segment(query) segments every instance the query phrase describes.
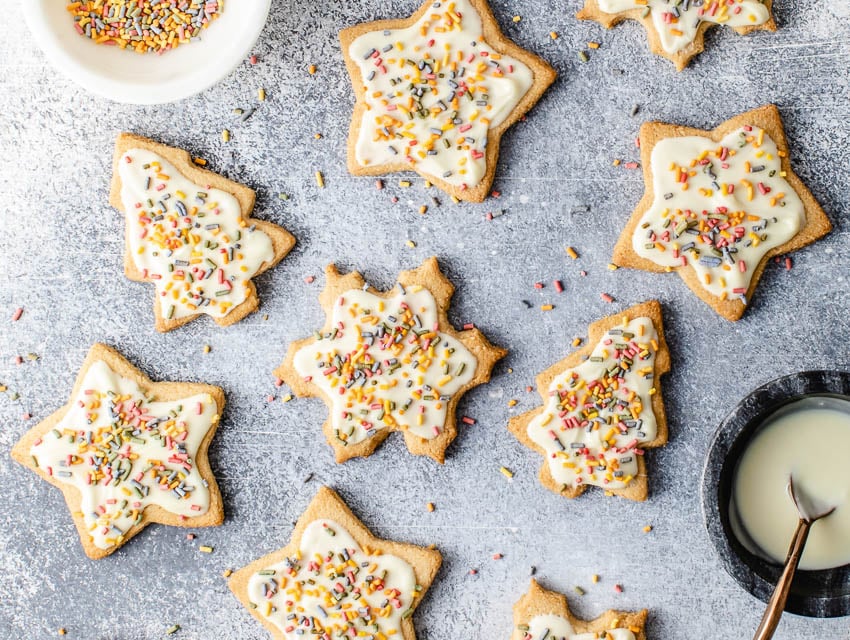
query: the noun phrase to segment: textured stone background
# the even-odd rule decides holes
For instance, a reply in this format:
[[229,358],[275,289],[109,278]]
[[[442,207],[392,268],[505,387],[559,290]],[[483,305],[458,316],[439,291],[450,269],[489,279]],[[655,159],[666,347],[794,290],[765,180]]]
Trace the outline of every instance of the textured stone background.
[[[0,379],[11,391],[0,395],[0,449],[6,453],[23,432],[64,403],[84,353],[94,340],[113,344],[155,380],[202,380],[224,386],[229,404],[210,456],[224,494],[227,521],[188,542],[184,530],[153,525],[108,560],[86,560],[59,492],[0,455],[0,638],[46,638],[67,626],[70,638],[160,638],[172,623],[182,624],[181,638],[264,638],[264,633],[230,594],[220,573],[283,545],[320,481],[335,487],[377,535],[440,547],[445,565],[415,618],[420,639],[509,637],[512,605],[524,590],[532,564],[546,586],[567,592],[576,613],[589,618],[610,607],[651,609],[650,638],[749,638],[763,608],[720,570],[702,525],[698,491],[701,467],[713,429],[745,392],[778,375],[816,366],[850,369],[848,346],[850,103],[850,9],[845,1],[775,0],[778,32],[743,37],[718,29],[708,36],[708,50],[683,74],[648,52],[642,29],[632,22],[610,31],[572,18],[580,0],[498,0],[493,7],[508,35],[551,61],[561,76],[527,120],[506,134],[495,186],[504,194],[481,205],[454,205],[416,178],[407,190],[392,176],[383,191],[345,171],[345,143],[352,97],[335,36],[340,27],[371,19],[409,14],[419,0],[276,2],[257,50],[261,63],[243,66],[210,91],[179,104],[147,108],[116,105],[88,95],[50,69],[21,23],[17,4],[6,2],[0,59]],[[454,323],[473,321],[495,342],[512,350],[490,384],[467,395],[459,409],[479,422],[462,430],[443,467],[407,455],[400,438],[392,438],[371,458],[336,466],[318,428],[327,411],[320,400],[267,403],[267,394],[281,395],[270,375],[292,340],[306,335],[323,321],[316,299],[328,261],[362,270],[375,285],[392,286],[395,274],[435,253],[457,286]],[[793,271],[771,266],[745,319],[730,325],[695,298],[677,277],[605,268],[616,236],[644,189],[639,172],[612,166],[613,158],[637,159],[633,141],[641,120],[659,119],[706,128],[768,101],[780,105],[796,167],[837,227],[827,239],[794,255]],[[257,189],[257,215],[291,229],[300,244],[276,269],[258,279],[262,311],[226,330],[204,319],[164,336],[153,330],[153,287],[129,282],[122,274],[122,218],[106,204],[113,139],[122,129],[144,134],[208,158],[211,168]],[[505,431],[508,417],[539,402],[524,390],[536,373],[567,353],[590,321],[651,297],[663,301],[674,366],[663,387],[672,429],[668,447],[648,454],[652,495],[645,505],[605,498],[596,490],[571,503],[543,490],[535,479],[540,460]],[[778,638],[850,638],[850,622],[787,617]],[[261,85],[270,97],[242,124],[231,109],[251,106]],[[576,55],[591,39],[603,43],[584,65]],[[416,210],[433,195],[444,203],[422,216]],[[40,359],[16,365],[13,357],[33,352]],[[312,177],[320,169],[328,187],[319,191]],[[499,473],[500,464],[517,472],[512,482]],[[26,308],[19,323],[8,321],[17,306]],[[574,262],[563,251],[569,244],[582,255]],[[567,286],[559,296],[550,285],[557,277]],[[495,209],[506,214],[488,223],[484,214]],[[216,547],[213,555],[198,553],[198,543]],[[224,127],[233,130],[232,143],[220,142]],[[613,305],[599,299],[603,290],[617,298]]]

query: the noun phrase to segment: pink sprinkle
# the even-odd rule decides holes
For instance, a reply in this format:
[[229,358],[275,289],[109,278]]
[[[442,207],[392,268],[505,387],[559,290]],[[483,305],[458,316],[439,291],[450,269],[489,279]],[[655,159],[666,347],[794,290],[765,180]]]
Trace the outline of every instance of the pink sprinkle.
[[489,221],[493,220],[493,216],[492,212],[488,212],[485,216],[485,219]]
[[563,283],[559,280],[555,280],[554,282],[554,286],[557,293],[562,293],[564,290]]
[[194,540],[196,536],[192,533],[188,533],[186,536],[186,539],[192,541],[190,540]]
[[475,327],[474,323],[467,323],[463,325],[463,329],[466,330],[474,329]]
[[473,425],[477,423],[476,422],[473,418],[467,416],[463,416],[465,417],[462,417],[462,422],[469,425]]
[[614,302],[614,299],[610,294],[606,293],[602,293],[601,296],[602,300],[606,302],[610,303]]
[[631,162],[624,163],[624,167],[627,169],[636,169],[640,166],[639,163],[633,161]]
[[579,272],[582,277],[583,277],[587,276],[587,272],[584,270],[583,270]]
[[15,362],[17,365],[21,365],[23,362],[23,358],[19,355],[17,356],[15,356]]
[[614,591],[617,593],[622,593],[623,591],[622,585],[616,584],[614,586]]
[[375,182],[376,189],[381,190],[384,188],[384,184],[383,180],[379,179]]
[[470,569],[469,574],[472,575],[477,575],[478,571],[475,569]]
[[497,553],[492,556],[493,558],[493,560],[499,560],[503,558],[503,554],[499,553]]
[[304,281],[305,283],[310,284],[314,282],[315,281],[315,277],[311,275],[306,277],[305,276]]
[[792,268],[792,260],[790,256],[786,256],[784,262],[786,271],[790,271]]
[[23,420],[26,421],[30,420],[32,417],[32,415],[28,412],[27,412],[23,414]]
[[275,385],[276,387],[280,387],[282,386],[284,382],[282,379],[278,378],[277,377],[275,381]]
[[272,395],[268,395],[266,398],[267,402],[273,402],[274,400],[274,396]]
[[18,321],[21,317],[23,313],[24,309],[21,307],[22,308],[17,308],[12,317],[12,321],[14,322]]
[[251,55],[249,59],[250,64],[253,65],[257,64],[258,60],[258,57],[255,55]]

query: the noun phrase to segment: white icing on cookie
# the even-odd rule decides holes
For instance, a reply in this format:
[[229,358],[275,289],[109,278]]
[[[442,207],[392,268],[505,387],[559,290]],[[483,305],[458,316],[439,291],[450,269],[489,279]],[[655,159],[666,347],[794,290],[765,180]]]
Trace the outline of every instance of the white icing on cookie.
[[634,479],[638,470],[637,456],[641,454],[640,445],[656,439],[657,425],[651,402],[651,395],[655,393],[654,380],[654,363],[658,346],[658,335],[650,317],[639,317],[606,332],[585,362],[556,376],[548,388],[548,399],[541,413],[528,424],[527,433],[531,440],[545,450],[549,469],[555,481],[567,488],[590,484],[612,489],[624,488]]
[[713,295],[726,299],[738,298],[744,301],[755,270],[768,251],[789,241],[805,226],[805,207],[793,187],[786,181],[776,144],[763,129],[748,126],[731,133],[718,143],[700,136],[666,138],[655,144],[651,154],[654,200],[639,222],[632,239],[633,248],[637,254],[667,268],[692,265],[702,286]]
[[694,41],[700,24],[706,22],[734,27],[742,27],[762,25],[770,20],[770,10],[759,0],[683,0],[679,2],[671,2],[667,0],[598,0],[599,9],[606,13],[617,13],[638,8],[650,12],[653,24],[659,35],[663,49],[668,53],[674,54],[690,45]]
[[257,611],[279,629],[287,640],[299,640],[303,638],[402,638],[401,621],[410,615],[417,592],[415,573],[410,564],[396,556],[378,553],[361,548],[348,531],[334,521],[322,519],[311,522],[306,528],[300,542],[299,551],[291,557],[251,575],[248,581],[248,598]]
[[474,378],[477,365],[477,357],[456,339],[439,331],[436,301],[430,291],[417,285],[386,299],[363,290],[349,290],[338,298],[332,310],[331,331],[298,351],[294,358],[294,366],[299,374],[319,387],[332,403],[330,419],[339,440],[346,445],[359,443],[382,429],[394,426],[411,432],[425,439],[432,439],[444,431],[448,407],[452,397]]
[[95,361],[86,371],[81,388],[61,421],[31,448],[30,453],[40,468],[64,483],[74,485],[82,497],[80,510],[92,541],[99,549],[106,549],[122,543],[125,532],[139,522],[145,507],[156,505],[177,516],[192,517],[205,514],[209,509],[210,495],[206,482],[198,471],[195,460],[200,444],[213,424],[218,420],[218,405],[208,393],[171,401],[148,401],[137,383],[116,373],[103,361]]
[[433,2],[423,17],[409,28],[369,32],[355,39],[347,52],[358,66],[364,83],[367,108],[363,115],[355,148],[356,160],[362,167],[407,162],[420,171],[459,187],[475,187],[487,173],[486,149],[488,129],[501,125],[533,85],[533,72],[527,65],[512,57],[495,52],[483,39],[481,18],[469,0]]
[[120,158],[121,197],[126,216],[128,249],[136,268],[155,283],[162,316],[167,319],[175,319],[202,313],[218,318],[223,317],[248,297],[250,279],[266,264],[274,260],[272,240],[263,232],[253,228],[245,221],[238,200],[230,193],[194,183],[181,174],[176,167],[154,152],[144,149],[130,149]]
[[634,634],[628,629],[623,628],[609,629],[601,634],[593,633],[584,633],[576,634],[569,620],[557,614],[546,614],[536,616],[529,621],[528,628],[522,640],[598,640],[602,638],[613,640],[635,640]]

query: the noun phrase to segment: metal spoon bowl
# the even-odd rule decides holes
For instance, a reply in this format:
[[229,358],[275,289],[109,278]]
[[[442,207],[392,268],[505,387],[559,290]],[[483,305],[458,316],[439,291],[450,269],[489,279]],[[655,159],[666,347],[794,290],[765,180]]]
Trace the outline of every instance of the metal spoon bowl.
[[825,507],[817,504],[809,496],[795,488],[792,474],[789,478],[787,490],[797,510],[799,520],[786,559],[783,571],[772,594],[765,612],[754,636],[754,640],[768,640],[773,637],[785,608],[786,601],[812,525],[817,521],[830,515],[835,511],[836,506]]

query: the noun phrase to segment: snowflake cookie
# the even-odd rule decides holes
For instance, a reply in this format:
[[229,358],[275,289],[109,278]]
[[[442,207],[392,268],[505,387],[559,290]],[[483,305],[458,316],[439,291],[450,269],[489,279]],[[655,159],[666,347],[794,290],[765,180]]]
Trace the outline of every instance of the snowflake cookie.
[[277,264],[295,245],[294,237],[278,225],[250,217],[255,201],[254,190],[199,167],[186,151],[169,147],[135,135],[122,133],[116,142],[109,204],[125,213],[125,275],[132,280],[154,283],[156,292],[154,308],[156,329],[164,332],[182,326],[202,314],[210,315],[220,326],[232,325],[257,309],[259,301],[252,278]]
[[618,240],[612,257],[615,264],[656,272],[677,271],[690,289],[722,316],[733,321],[742,317],[770,258],[802,248],[829,233],[832,224],[814,197],[792,170],[779,111],[770,105],[734,117],[710,131],[656,122],[645,123],[640,130],[640,146],[646,192]]
[[547,590],[532,579],[529,591],[514,605],[514,630],[510,640],[646,640],[645,627],[647,619],[647,611],[627,612],[610,610],[591,621],[580,620],[571,613],[565,596],[557,592]]
[[229,581],[231,590],[252,615],[264,625],[276,640],[298,640],[302,638],[381,638],[403,640],[416,640],[412,615],[435,578],[443,559],[436,549],[377,539],[361,522],[334,491],[323,486],[298,521],[288,545],[251,563],[233,574]]
[[27,432],[11,451],[13,458],[62,491],[88,557],[97,559],[108,556],[152,522],[192,528],[220,525],[224,517],[221,496],[207,460],[207,449],[215,433],[224,404],[224,394],[220,388],[204,384],[171,382],[154,383],[109,346],[95,344],[90,350],[76,380],[69,403]]
[[495,174],[501,136],[512,125],[522,118],[554,81],[556,74],[546,62],[507,39],[501,32],[486,0],[429,0],[409,19],[377,21],[351,27],[340,32],[341,47],[356,95],[348,146],[348,169],[355,175],[379,175],[412,169],[458,199],[479,202],[488,196]]
[[454,288],[440,270],[436,258],[428,259],[415,270],[400,272],[397,287],[385,293],[369,288],[357,271],[341,276],[334,265],[327,267],[325,288],[319,298],[326,315],[326,325],[312,337],[291,344],[285,362],[274,374],[287,383],[297,396],[322,396],[330,410],[323,428],[327,440],[334,450],[337,462],[371,454],[392,431],[402,431],[409,451],[418,455],[428,455],[442,464],[446,449],[457,434],[455,410],[458,400],[468,390],[488,381],[494,365],[507,351],[494,346],[472,324],[457,332],[448,321],[447,314]]
[[568,498],[576,498],[590,485],[599,486],[611,494],[638,501],[645,500],[649,493],[644,450],[664,445],[667,441],[667,426],[660,386],[660,376],[670,369],[670,358],[663,332],[661,306],[657,301],[648,301],[590,324],[588,345],[537,375],[536,384],[545,405],[510,419],[509,429],[523,444],[545,457],[539,476],[543,486]]
[[716,25],[726,25],[742,35],[758,30],[775,31],[776,25],[772,16],[772,0],[646,0],[585,0],[585,6],[576,16],[580,19],[597,21],[608,29],[627,19],[639,20],[646,30],[651,51],[674,62],[679,71],[683,70],[693,58],[704,50],[704,35],[709,28]]

